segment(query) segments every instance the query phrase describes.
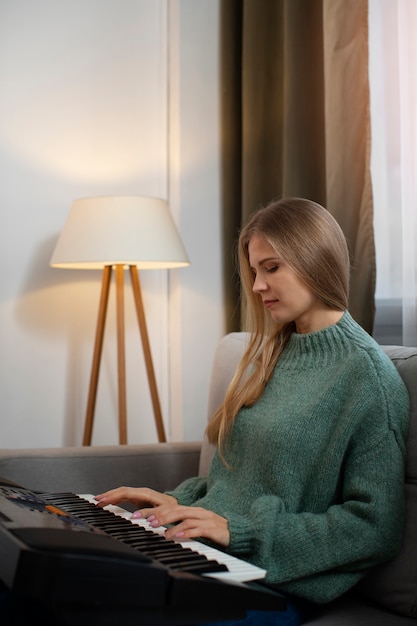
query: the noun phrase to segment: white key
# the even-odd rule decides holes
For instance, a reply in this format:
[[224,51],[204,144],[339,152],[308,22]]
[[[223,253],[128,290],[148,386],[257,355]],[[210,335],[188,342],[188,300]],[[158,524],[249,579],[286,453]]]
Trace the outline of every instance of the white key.
[[[176,541],[196,552],[225,565],[229,571],[209,573],[203,575],[221,580],[239,582],[246,582],[263,579],[267,571],[238,558],[194,540],[177,540]],[[166,527],[153,528],[145,519],[132,519],[132,513],[116,505],[106,505],[104,509],[128,520],[133,524],[141,526],[163,537]],[[96,504],[94,496],[90,494],[78,494],[79,497],[85,499],[91,503]]]

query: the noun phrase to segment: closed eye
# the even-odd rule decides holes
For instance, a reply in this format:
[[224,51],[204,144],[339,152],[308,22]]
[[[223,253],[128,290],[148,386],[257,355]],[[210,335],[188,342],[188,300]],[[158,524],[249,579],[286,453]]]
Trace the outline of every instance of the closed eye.
[[266,272],[269,273],[274,273],[279,269],[279,265],[277,264],[271,267],[267,268],[266,267]]

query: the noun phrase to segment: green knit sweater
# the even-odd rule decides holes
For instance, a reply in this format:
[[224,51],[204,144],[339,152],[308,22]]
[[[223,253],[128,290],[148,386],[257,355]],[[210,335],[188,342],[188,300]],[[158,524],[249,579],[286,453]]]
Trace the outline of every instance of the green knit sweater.
[[253,407],[242,409],[236,419],[227,456],[231,469],[226,468],[216,452],[208,477],[191,478],[170,492],[181,504],[205,507],[227,518],[230,532],[230,553],[267,569],[267,581],[277,584],[281,590],[320,603],[329,601],[352,587],[370,567],[395,555],[400,545],[403,519],[405,443],[409,418],[409,398],[404,384],[395,367],[370,336],[346,312],[338,323],[318,332],[292,335],[262,396]]

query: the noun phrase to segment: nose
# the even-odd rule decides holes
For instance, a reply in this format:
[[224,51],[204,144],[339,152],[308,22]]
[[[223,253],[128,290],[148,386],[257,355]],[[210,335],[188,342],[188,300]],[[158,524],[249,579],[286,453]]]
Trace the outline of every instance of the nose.
[[259,293],[263,292],[268,289],[268,287],[267,283],[264,278],[261,277],[259,272],[255,276],[253,285],[252,289],[254,293]]

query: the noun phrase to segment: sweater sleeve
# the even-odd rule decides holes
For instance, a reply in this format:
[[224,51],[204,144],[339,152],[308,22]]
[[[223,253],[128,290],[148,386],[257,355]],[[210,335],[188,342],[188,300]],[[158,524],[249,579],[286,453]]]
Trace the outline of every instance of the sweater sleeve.
[[207,490],[207,477],[194,477],[185,480],[173,490],[165,492],[169,495],[171,495],[176,498],[179,504],[186,506],[190,506],[205,495]]
[[395,555],[400,546],[402,527],[404,468],[403,452],[393,431],[389,431],[380,441],[374,441],[360,457],[350,458],[347,462],[344,473],[342,503],[331,506],[325,513],[289,513],[285,511],[282,500],[276,496],[265,495],[254,501],[246,517],[225,513],[228,520],[231,538],[229,550],[242,558],[249,557],[251,561],[267,569],[267,582],[278,584],[281,590],[318,602],[327,602],[340,595],[355,584],[364,574],[368,568]]

